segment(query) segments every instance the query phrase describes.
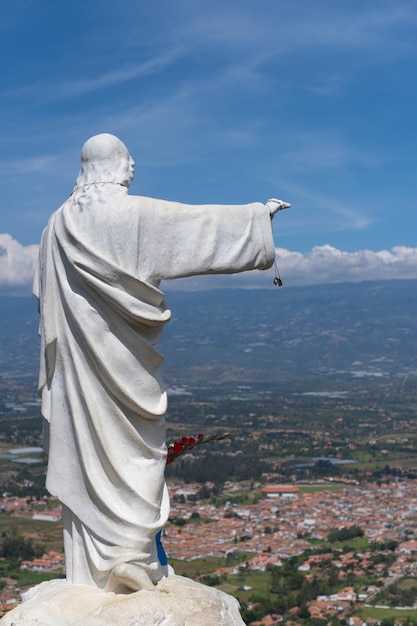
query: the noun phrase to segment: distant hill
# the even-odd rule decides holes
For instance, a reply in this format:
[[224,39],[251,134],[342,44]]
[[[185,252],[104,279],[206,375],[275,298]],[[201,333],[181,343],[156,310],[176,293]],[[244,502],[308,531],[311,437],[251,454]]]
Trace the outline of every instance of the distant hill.
[[0,297],[0,376],[7,376],[13,378],[37,376],[39,352],[37,332],[39,323],[37,309],[37,303],[35,297]]
[[[172,311],[172,321],[166,326],[165,337],[160,348],[165,357],[165,378],[171,383],[204,381],[211,384],[231,380],[280,380],[302,376],[333,376],[341,374],[354,377],[417,374],[417,280],[354,283],[262,290],[227,289],[199,292],[168,292],[166,299]],[[0,374],[29,374],[37,371],[38,350],[36,301],[32,298],[1,297],[0,302]]]
[[382,374],[417,373],[417,280],[404,280],[338,284],[264,290],[226,290],[195,293],[170,293],[167,301],[173,312],[173,319],[167,329],[163,348],[170,376],[175,376],[177,367],[185,368],[189,374],[201,380],[208,376],[213,379],[245,377],[243,370],[251,377],[267,380],[305,375],[330,375],[339,371],[354,372],[355,376],[378,376]]

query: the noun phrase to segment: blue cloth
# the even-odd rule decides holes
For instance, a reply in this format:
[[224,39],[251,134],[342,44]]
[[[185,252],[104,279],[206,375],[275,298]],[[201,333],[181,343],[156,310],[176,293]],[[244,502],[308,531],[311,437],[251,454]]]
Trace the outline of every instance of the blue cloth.
[[162,566],[167,566],[168,562],[168,560],[164,549],[162,545],[161,535],[162,535],[161,531],[159,531],[156,536],[156,541],[158,558]]

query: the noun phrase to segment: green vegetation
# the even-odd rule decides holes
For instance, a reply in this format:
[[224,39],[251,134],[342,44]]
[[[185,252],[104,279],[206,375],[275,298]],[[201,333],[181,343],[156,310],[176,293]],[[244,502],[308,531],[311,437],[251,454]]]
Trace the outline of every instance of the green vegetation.
[[365,549],[369,547],[369,540],[365,537],[356,537],[345,541],[335,542],[322,542],[320,541],[316,543],[324,548],[329,549],[342,551],[349,550],[361,550]]
[[395,581],[376,595],[373,601],[374,604],[386,605],[390,607],[410,607],[414,605],[417,599],[417,580],[409,577],[404,577]]
[[381,621],[381,626],[394,626],[395,622],[399,621],[406,626],[417,626],[417,610],[404,611],[404,610],[388,608],[390,609],[371,607],[362,607],[354,612],[359,615],[363,618],[373,618]]
[[237,552],[230,555],[225,559],[221,557],[208,557],[186,561],[177,559],[169,559],[170,565],[173,567],[176,574],[196,579],[203,575],[210,574],[220,568],[227,567],[231,567],[250,557],[246,554]]
[[44,551],[44,547],[41,545],[34,545],[33,540],[31,539],[27,539],[21,535],[18,534],[15,527],[11,531],[3,533],[0,545],[0,557],[1,557],[10,561],[19,561],[32,559],[36,556],[41,556]]
[[348,541],[349,540],[364,536],[364,532],[362,528],[356,525],[354,525],[348,528],[343,528],[340,530],[336,530],[329,533],[327,540],[331,543]]
[[306,603],[319,595],[324,595],[332,593],[343,586],[338,578],[338,570],[329,560],[318,566],[311,579],[307,579],[305,575],[298,570],[301,561],[298,556],[285,561],[281,567],[269,567],[266,572],[257,572],[241,569],[238,574],[225,576],[220,586],[222,590],[237,597],[243,607],[254,604],[258,604],[258,610],[244,609],[242,613],[243,619],[249,623],[268,613],[286,614],[288,610],[295,606],[300,607],[304,613],[308,613]]
[[32,538],[27,538],[17,529],[18,524],[8,531],[2,530],[0,538],[0,556],[2,560],[0,562],[0,577],[5,577],[15,579],[20,587],[38,584],[45,580],[50,580],[58,577],[62,574],[60,569],[54,572],[44,573],[39,573],[26,570],[21,568],[22,561],[31,560],[36,557],[39,557],[45,552],[45,545],[35,543]]
[[36,546],[40,544],[44,547],[45,551],[55,550],[63,552],[62,524],[59,522],[53,522],[32,520],[31,517],[12,517],[7,513],[0,513],[0,545],[3,538],[8,537],[10,532],[16,533],[20,537],[32,542]]
[[205,451],[194,456],[190,455],[176,461],[167,467],[167,477],[172,478],[179,478],[187,482],[196,482],[203,483],[209,481],[219,484],[228,481],[252,480],[251,479],[259,480],[263,474],[269,470],[269,465],[265,462],[255,457],[251,457],[251,461],[249,465],[245,456],[232,456],[228,454],[216,452],[207,453]]
[[323,483],[321,484],[311,485],[307,485],[299,484],[299,493],[301,494],[322,492],[323,491],[337,492],[342,490],[346,490],[350,486],[343,483]]
[[5,562],[0,562],[0,577],[5,577],[14,579],[17,581],[17,585],[22,589],[26,587],[33,586],[47,580],[52,580],[63,576],[60,570],[54,572],[42,573],[34,572],[26,570],[20,568],[20,561],[9,561]]

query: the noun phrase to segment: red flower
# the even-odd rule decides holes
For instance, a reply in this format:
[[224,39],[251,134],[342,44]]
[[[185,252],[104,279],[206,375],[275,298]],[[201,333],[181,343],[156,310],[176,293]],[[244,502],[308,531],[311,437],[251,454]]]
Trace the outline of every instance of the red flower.
[[204,438],[204,434],[200,433],[197,437],[198,438],[183,436],[180,441],[176,441],[168,446],[166,464],[170,464],[179,456],[186,451],[193,449],[195,446],[207,443],[210,441],[216,440],[217,441],[230,437],[231,436],[227,434],[221,435],[214,435]]

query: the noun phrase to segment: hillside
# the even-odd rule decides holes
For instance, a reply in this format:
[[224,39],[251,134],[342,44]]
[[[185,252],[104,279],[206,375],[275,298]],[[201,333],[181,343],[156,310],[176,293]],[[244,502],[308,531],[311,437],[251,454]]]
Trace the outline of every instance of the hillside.
[[[167,292],[167,302],[172,311],[172,321],[167,325],[161,349],[166,358],[165,375],[170,383],[206,381],[212,383],[239,380],[275,381],[310,376],[317,378],[343,374],[348,377],[372,377],[417,373],[417,280],[341,284],[265,290],[218,290],[199,292]],[[0,301],[0,376],[31,376],[37,370],[38,348],[37,329],[38,319],[35,299],[3,297]]]
[[387,282],[327,285],[264,291],[226,290],[195,293],[169,293],[168,305],[173,309],[173,318],[167,329],[162,351],[166,357],[166,368],[170,378],[183,377],[178,368],[193,379],[208,380],[249,378],[268,380],[285,379],[309,375],[317,377],[347,372],[351,376],[377,376],[383,374],[409,373],[417,369],[417,281]]

